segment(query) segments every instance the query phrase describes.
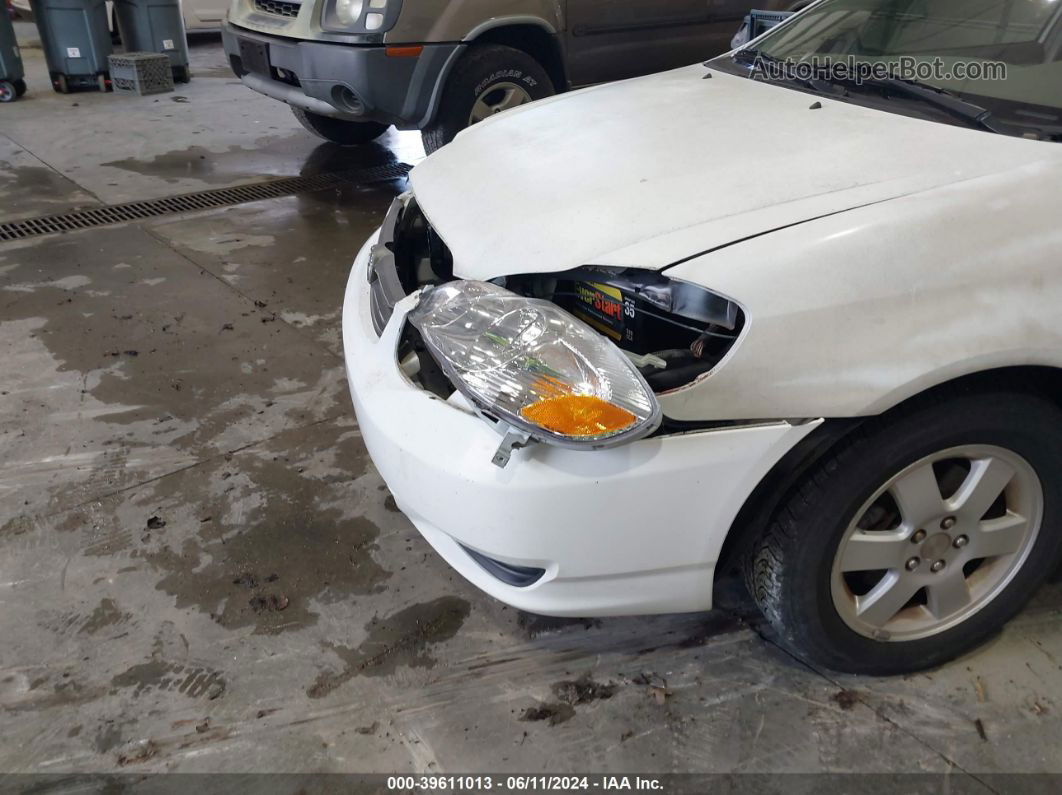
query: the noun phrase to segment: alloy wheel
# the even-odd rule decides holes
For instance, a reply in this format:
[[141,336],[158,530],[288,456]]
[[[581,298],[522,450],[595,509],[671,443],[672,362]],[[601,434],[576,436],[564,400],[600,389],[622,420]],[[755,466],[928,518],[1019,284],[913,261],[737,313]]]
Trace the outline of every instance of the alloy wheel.
[[512,82],[501,82],[491,86],[480,95],[473,107],[469,117],[469,125],[475,124],[501,112],[534,101],[526,89]]
[[906,641],[929,637],[958,625],[993,600],[1020,570],[1036,541],[1043,515],[1044,492],[1036,472],[1020,455],[997,446],[969,445],[941,451],[921,459],[890,479],[857,513],[838,547],[831,574],[831,593],[838,615],[854,631],[881,641]]

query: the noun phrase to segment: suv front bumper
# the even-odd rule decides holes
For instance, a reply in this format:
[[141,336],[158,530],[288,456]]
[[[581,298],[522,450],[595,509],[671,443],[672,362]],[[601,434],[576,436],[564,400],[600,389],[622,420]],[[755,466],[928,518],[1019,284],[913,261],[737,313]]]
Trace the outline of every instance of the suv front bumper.
[[[438,553],[473,584],[500,600],[533,613],[563,616],[617,615],[695,611],[711,607],[714,569],[726,536],[745,501],[773,465],[822,422],[795,426],[785,422],[641,440],[611,449],[586,452],[539,444],[516,450],[504,470],[491,463],[502,437],[463,402],[459,392],[447,402],[419,388],[403,374],[396,357],[407,314],[419,300],[416,295],[399,300],[379,336],[374,328],[368,267],[374,236],[357,256],[346,290],[343,312],[344,353],[349,383],[363,441],[400,508]],[[516,570],[541,572],[530,585],[518,586],[498,575],[498,564]]]
[[356,45],[289,39],[252,32],[226,22],[222,30],[224,50],[234,72],[246,86],[265,95],[306,111],[329,117],[353,121],[374,121],[407,129],[422,129],[433,119],[444,77],[463,44],[426,44],[418,57],[390,57],[384,45]]

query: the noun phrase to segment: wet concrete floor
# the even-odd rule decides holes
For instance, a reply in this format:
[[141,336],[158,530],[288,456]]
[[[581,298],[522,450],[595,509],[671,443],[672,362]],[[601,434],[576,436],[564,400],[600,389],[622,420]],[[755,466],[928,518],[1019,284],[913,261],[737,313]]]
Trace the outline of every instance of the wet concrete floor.
[[[925,675],[873,681],[812,670],[778,649],[736,589],[723,584],[723,608],[705,615],[564,622],[521,614],[475,591],[442,563],[394,506],[365,452],[346,392],[339,337],[340,305],[350,260],[405,182],[396,180],[0,246],[0,687],[0,772],[54,773],[114,771],[535,772],[947,772],[971,791],[993,791],[988,774],[1019,771],[1062,772],[1062,587],[1052,584],[997,640],[967,658]],[[207,38],[192,48],[197,76],[175,99],[52,94],[42,80],[40,52],[27,48],[31,94],[0,114],[0,218],[84,206],[421,156],[415,135],[390,133],[380,146],[344,153],[304,134],[284,107],[247,92],[225,75],[218,42]]]

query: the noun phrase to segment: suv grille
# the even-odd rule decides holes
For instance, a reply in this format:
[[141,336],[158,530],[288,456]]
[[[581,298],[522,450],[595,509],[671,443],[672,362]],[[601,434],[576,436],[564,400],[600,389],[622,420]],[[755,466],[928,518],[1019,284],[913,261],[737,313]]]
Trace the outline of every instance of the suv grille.
[[301,7],[301,3],[291,2],[285,2],[282,0],[254,0],[254,4],[257,9],[264,12],[284,17],[293,18],[297,16]]

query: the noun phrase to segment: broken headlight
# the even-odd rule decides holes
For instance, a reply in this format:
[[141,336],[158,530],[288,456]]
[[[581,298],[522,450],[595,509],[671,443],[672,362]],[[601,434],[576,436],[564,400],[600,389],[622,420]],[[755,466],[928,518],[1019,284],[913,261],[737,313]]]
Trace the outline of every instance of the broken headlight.
[[660,409],[653,392],[629,359],[611,342],[565,310],[550,302],[520,296],[488,282],[454,281],[427,292],[408,318],[453,384],[483,412],[540,441],[575,447],[599,448],[650,434],[660,422]]

